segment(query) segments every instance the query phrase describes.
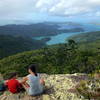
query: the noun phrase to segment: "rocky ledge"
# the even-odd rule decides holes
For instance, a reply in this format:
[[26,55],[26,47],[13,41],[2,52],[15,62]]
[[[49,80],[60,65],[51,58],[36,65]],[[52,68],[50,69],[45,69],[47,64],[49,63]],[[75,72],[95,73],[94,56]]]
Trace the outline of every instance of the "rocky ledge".
[[83,74],[66,74],[52,75],[42,74],[41,77],[43,77],[45,80],[45,93],[41,95],[34,97],[32,97],[28,96],[26,92],[17,94],[12,94],[7,91],[3,93],[4,94],[0,96],[0,100],[87,100],[83,98],[82,97],[77,95],[77,90],[76,92],[75,88],[80,81],[82,80],[86,80],[88,79],[87,75]]

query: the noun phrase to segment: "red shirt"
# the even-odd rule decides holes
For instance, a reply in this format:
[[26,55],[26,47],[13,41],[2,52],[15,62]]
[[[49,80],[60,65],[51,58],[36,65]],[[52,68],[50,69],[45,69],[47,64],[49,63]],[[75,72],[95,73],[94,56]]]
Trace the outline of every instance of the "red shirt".
[[21,88],[21,85],[18,80],[14,79],[11,79],[10,81],[9,79],[7,83],[8,89],[11,93],[18,93],[20,88]]

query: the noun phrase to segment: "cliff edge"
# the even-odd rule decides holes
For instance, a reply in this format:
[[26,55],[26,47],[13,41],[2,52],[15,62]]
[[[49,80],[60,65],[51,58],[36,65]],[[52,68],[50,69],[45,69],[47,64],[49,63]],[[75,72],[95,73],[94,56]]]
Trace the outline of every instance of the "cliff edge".
[[43,94],[39,96],[34,97],[28,96],[26,92],[21,93],[17,94],[12,94],[7,91],[0,96],[0,100],[87,100],[83,98],[82,97],[77,95],[77,90],[76,92],[75,88],[81,80],[86,80],[88,79],[87,75],[83,74],[64,74],[52,75],[42,74],[41,77],[43,77],[45,81],[46,85],[45,83],[45,90],[44,94]]

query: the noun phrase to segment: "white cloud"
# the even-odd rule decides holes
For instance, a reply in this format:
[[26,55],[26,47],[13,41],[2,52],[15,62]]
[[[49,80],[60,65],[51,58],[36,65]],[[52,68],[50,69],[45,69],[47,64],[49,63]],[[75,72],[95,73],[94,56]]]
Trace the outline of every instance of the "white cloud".
[[94,14],[96,16],[100,15],[100,0],[0,0],[0,19],[20,19],[29,18],[31,16],[32,19],[32,14],[35,13],[46,13],[51,15],[64,16],[74,16],[85,15],[85,13],[88,17],[88,15],[92,15]]
[[49,14],[60,15],[70,15],[68,16],[73,15],[82,14],[96,12],[94,11],[100,10],[100,0],[37,0],[36,7],[40,12],[44,12],[42,11],[49,13]]
[[10,17],[15,18],[13,17],[17,18],[15,17],[20,17],[24,15],[29,13],[33,13],[34,9],[34,7],[36,0],[0,0],[0,18],[9,18]]

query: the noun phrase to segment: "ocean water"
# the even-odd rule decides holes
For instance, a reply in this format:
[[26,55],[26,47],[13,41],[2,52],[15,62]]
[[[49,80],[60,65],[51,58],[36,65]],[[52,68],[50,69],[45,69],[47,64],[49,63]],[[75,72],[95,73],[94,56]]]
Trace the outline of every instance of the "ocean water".
[[81,32],[77,32],[73,33],[62,33],[58,35],[49,37],[51,38],[51,40],[47,42],[47,45],[59,44],[60,43],[65,43],[67,39],[71,36],[76,35],[74,34],[79,34]]
[[[41,39],[50,37],[52,39],[45,44],[50,45],[62,43],[65,43],[68,38],[74,35],[81,34],[85,34],[87,32],[100,31],[100,25],[87,24],[83,24],[79,27],[84,29],[84,32],[74,32],[70,33],[72,32],[68,33],[62,33],[55,36],[47,36],[35,37],[34,39],[38,40],[42,40]],[[68,27],[68,25],[66,25],[61,27],[63,27],[63,29],[66,28],[70,29],[68,28],[71,28],[73,27],[74,29],[74,26],[70,26]],[[76,26],[75,25],[75,27],[76,27]]]
[[62,33],[55,36],[46,36],[36,37],[33,39],[40,40],[45,38],[49,38],[48,37],[52,39],[48,41],[45,43],[48,45],[58,44],[61,43],[65,43],[67,39],[71,36],[82,33],[80,32],[74,32],[72,33]]

